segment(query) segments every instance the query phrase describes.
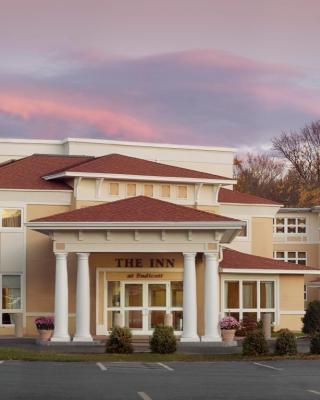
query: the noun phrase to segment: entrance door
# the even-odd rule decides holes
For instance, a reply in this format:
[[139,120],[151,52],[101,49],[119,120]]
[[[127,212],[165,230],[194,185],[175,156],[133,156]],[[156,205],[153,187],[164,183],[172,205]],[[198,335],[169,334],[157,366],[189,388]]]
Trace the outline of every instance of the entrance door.
[[124,301],[124,325],[134,331],[140,331],[140,332],[144,330],[144,307],[143,309],[144,301],[143,302],[144,294],[144,285],[141,283],[123,283]]
[[146,282],[126,281],[108,281],[107,304],[107,329],[109,330],[121,320],[124,325],[132,330],[132,333],[136,335],[151,335],[155,326],[165,324],[165,313],[172,313],[174,330],[178,333],[182,330],[182,281],[150,281]]

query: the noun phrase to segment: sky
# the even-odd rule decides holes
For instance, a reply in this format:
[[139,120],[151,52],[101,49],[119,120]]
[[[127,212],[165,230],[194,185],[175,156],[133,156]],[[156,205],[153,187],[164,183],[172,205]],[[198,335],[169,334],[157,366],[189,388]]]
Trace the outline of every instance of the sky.
[[273,137],[285,132],[297,130],[312,121],[320,119],[320,0],[314,0],[80,0],[0,0],[0,137],[53,139],[71,137],[80,137],[234,147],[244,150],[262,150],[268,148]]

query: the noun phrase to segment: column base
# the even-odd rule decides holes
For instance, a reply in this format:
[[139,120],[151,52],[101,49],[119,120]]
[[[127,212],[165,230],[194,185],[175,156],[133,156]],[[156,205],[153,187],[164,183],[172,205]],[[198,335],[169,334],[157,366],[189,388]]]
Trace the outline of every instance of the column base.
[[50,340],[52,342],[70,342],[70,336],[66,335],[67,336],[52,336]]
[[207,336],[202,336],[201,338],[201,342],[221,342],[222,340],[220,336],[219,335],[215,336],[209,336],[205,335]]
[[199,336],[187,337],[183,337],[183,335],[180,339],[180,342],[200,342],[200,340]]
[[90,335],[88,336],[74,336],[72,340],[74,342],[92,342],[93,340],[93,339]]

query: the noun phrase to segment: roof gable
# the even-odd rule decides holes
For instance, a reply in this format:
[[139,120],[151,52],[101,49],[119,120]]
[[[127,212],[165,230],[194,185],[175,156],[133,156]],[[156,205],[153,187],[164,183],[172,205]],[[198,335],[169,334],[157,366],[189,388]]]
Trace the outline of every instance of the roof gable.
[[184,206],[179,205],[156,199],[142,196],[135,197],[83,208],[34,220],[30,222],[212,222],[240,222],[235,219],[222,216]]

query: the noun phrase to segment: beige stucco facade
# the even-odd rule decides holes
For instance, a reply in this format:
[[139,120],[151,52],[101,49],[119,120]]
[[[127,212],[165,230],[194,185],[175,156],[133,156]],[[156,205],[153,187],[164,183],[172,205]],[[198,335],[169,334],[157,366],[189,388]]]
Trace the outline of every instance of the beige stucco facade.
[[[36,335],[35,318],[44,315],[53,315],[55,306],[55,285],[56,263],[55,253],[67,253],[69,334],[73,336],[75,332],[76,317],[77,253],[89,253],[90,303],[90,331],[92,335],[104,335],[110,327],[108,323],[106,294],[108,282],[163,282],[170,290],[170,282],[184,281],[184,262],[183,253],[196,253],[197,333],[201,338],[205,333],[205,253],[218,253],[221,245],[246,253],[272,258],[274,250],[307,251],[309,266],[319,266],[319,245],[312,236],[312,241],[303,238],[296,243],[276,241],[272,235],[273,219],[280,209],[279,205],[219,203],[218,196],[221,184],[217,183],[153,180],[149,177],[134,180],[85,177],[68,180],[70,190],[0,190],[0,207],[22,209],[23,221],[21,228],[10,231],[0,228],[0,273],[21,275],[21,287],[22,307],[18,312],[23,315],[25,335]],[[247,222],[244,235],[223,240],[215,231],[187,228],[183,231],[161,228],[157,229],[97,230],[86,231],[78,226],[72,230],[37,231],[24,225],[35,219],[90,206],[112,202],[134,196],[145,195],[147,191],[153,198]],[[8,142],[0,140],[0,159],[18,158],[41,151],[53,154],[78,154],[99,155],[116,152],[226,176],[232,178],[233,149],[143,144],[129,144],[116,142],[58,141],[38,143]],[[219,275],[220,316],[227,313],[224,304],[223,290],[224,280],[233,279],[244,281],[271,281],[275,283],[275,330],[285,327],[300,331],[304,305],[303,297],[304,285],[304,275],[277,274],[269,275],[263,272],[229,274],[225,271]],[[116,258],[138,258],[145,265],[141,268],[118,268],[115,263]],[[144,267],[150,263],[150,259],[174,259],[174,268],[156,267],[156,276],[153,268]],[[12,324],[0,326],[0,335],[12,334],[14,329]],[[137,273],[149,275],[137,277]],[[319,290],[313,289],[315,297]]]

